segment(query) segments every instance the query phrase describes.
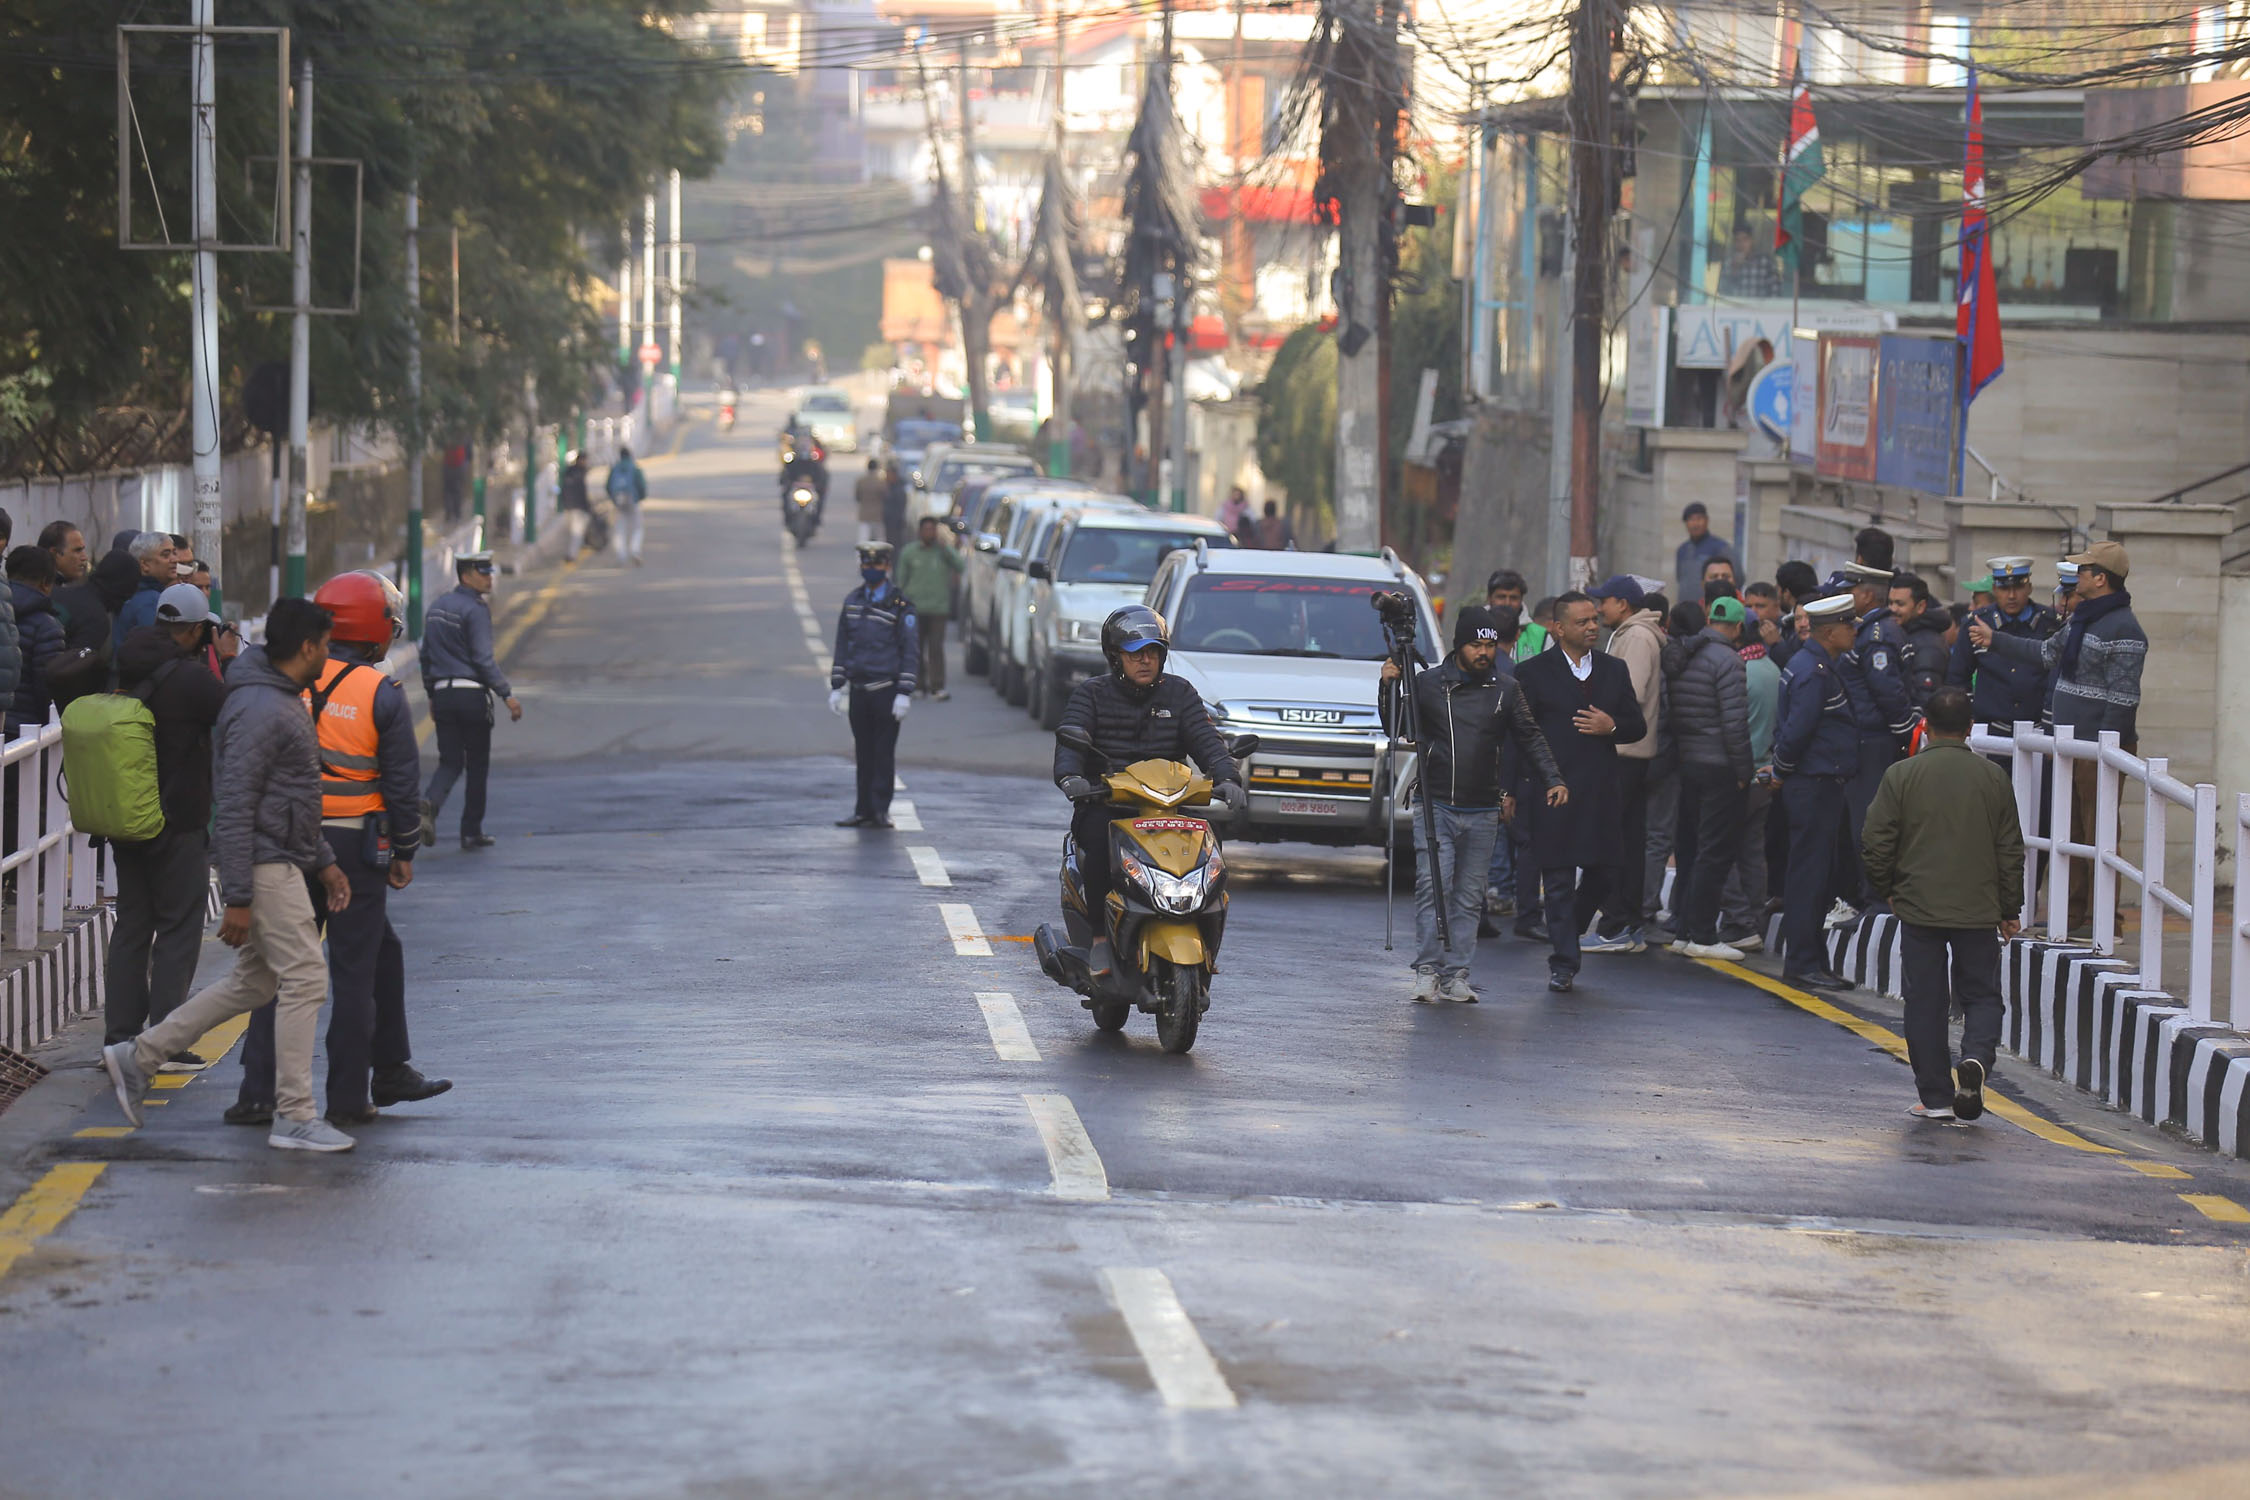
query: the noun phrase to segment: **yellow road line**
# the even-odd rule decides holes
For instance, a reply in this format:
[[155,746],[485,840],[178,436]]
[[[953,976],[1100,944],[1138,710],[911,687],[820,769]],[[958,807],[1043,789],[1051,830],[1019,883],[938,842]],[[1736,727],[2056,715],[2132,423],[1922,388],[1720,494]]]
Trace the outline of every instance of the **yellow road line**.
[[98,1162],[59,1163],[19,1196],[13,1205],[0,1217],[0,1277],[4,1277],[18,1259],[30,1251],[38,1241],[58,1227],[75,1210],[107,1164]]
[[135,1126],[95,1126],[82,1128],[74,1133],[74,1139],[117,1139],[127,1137],[134,1133]]
[[[1729,975],[1785,1000],[1803,1010],[1846,1029],[1904,1061],[1909,1057],[1904,1039],[1883,1026],[1844,1010],[1814,995],[1734,963],[1715,960],[1695,960],[1708,968]],[[1984,1095],[1989,1112],[2044,1140],[2091,1154],[2122,1155],[2116,1148],[2100,1145],[2039,1116],[1988,1088]]]
[[2125,1165],[2139,1173],[2154,1178],[2173,1180],[2182,1180],[2191,1178],[2191,1173],[2178,1167],[2163,1163],[2128,1160]]
[[[2213,1221],[2227,1223],[2250,1224],[2250,1210],[2224,1195],[2208,1194],[2180,1194],[2181,1199]],[[0,1254],[4,1254],[4,1247],[0,1247]]]

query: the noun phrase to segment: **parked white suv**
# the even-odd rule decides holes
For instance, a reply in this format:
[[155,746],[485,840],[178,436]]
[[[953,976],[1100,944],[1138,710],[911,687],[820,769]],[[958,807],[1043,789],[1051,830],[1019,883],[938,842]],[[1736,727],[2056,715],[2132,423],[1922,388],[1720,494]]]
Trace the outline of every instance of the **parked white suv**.
[[1078,680],[1107,670],[1100,649],[1101,624],[1118,608],[1140,602],[1165,558],[1175,551],[1190,550],[1200,541],[1219,550],[1236,545],[1219,521],[1205,516],[1157,513],[1121,508],[1067,512],[1052,530],[1046,547],[1027,560],[1028,599],[1017,641],[1007,643],[1019,653],[1029,712],[1049,731],[1059,726],[1062,710]]
[[[1144,598],[1169,623],[1169,669],[1192,683],[1210,707],[1223,734],[1256,733],[1261,743],[1243,770],[1250,812],[1229,836],[1257,841],[1299,840],[1338,845],[1375,844],[1404,837],[1409,824],[1403,806],[1386,829],[1384,814],[1387,789],[1377,691],[1387,641],[1369,596],[1378,591],[1403,591],[1415,598],[1421,654],[1432,662],[1442,658],[1436,620],[1423,581],[1388,550],[1379,558],[1334,554],[1213,548],[1171,554],[1161,565]],[[1402,779],[1410,772],[1411,758],[1402,753],[1387,774]]]

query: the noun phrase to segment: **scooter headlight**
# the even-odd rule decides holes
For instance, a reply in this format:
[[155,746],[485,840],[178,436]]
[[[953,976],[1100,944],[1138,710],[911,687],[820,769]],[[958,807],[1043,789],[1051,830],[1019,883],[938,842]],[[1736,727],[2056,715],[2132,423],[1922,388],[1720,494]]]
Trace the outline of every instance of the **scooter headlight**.
[[1154,909],[1168,915],[1190,915],[1202,908],[1215,881],[1223,875],[1224,866],[1215,855],[1184,876],[1174,876],[1150,865],[1128,852],[1120,858],[1121,870]]

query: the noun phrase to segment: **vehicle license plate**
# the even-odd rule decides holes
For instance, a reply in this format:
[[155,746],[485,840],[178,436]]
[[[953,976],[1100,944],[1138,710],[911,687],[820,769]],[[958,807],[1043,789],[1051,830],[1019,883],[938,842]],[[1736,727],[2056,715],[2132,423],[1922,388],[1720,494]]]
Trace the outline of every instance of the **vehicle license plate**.
[[1335,801],[1298,798],[1280,798],[1277,804],[1278,814],[1285,816],[1339,816],[1342,811],[1342,804]]

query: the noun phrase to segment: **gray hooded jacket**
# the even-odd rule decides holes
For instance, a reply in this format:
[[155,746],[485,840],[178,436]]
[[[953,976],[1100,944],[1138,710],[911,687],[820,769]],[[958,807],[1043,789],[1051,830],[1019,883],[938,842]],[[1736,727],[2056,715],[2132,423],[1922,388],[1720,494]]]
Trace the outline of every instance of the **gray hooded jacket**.
[[319,870],[336,862],[322,832],[321,776],[317,737],[303,689],[271,665],[262,647],[249,647],[238,656],[227,671],[228,694],[213,733],[215,772],[215,860],[219,870],[223,902],[232,907],[252,904],[255,865],[284,862],[304,870]]

